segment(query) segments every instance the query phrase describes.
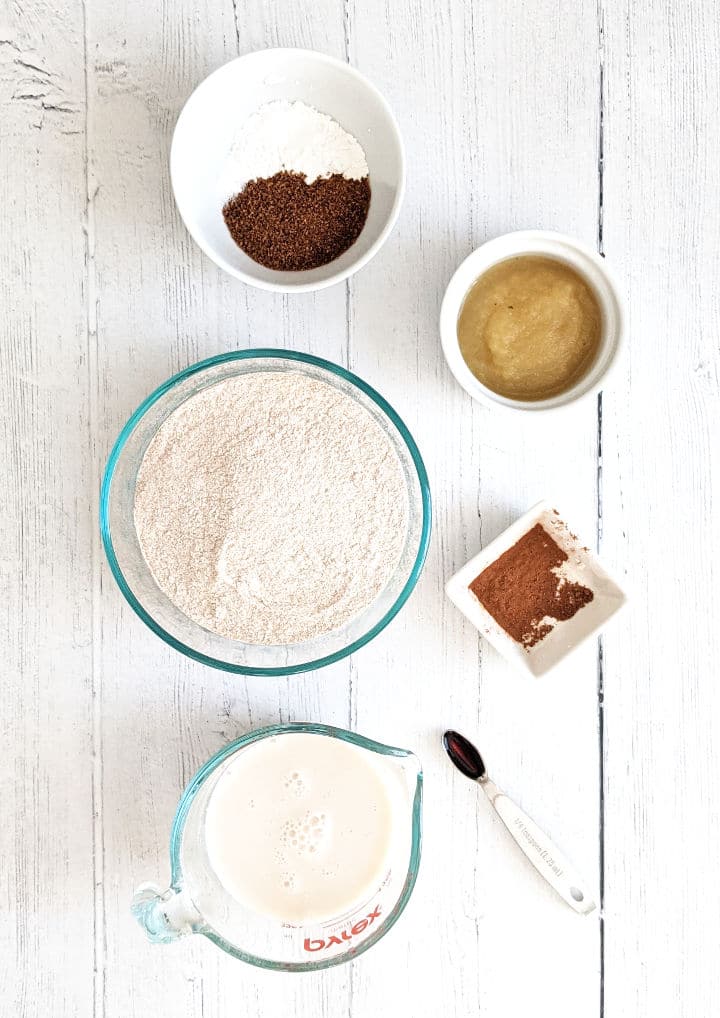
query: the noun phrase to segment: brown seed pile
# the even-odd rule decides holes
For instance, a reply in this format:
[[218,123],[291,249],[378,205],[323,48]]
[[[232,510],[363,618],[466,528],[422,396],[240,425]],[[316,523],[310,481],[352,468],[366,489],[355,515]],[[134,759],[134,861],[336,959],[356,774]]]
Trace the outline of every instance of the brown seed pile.
[[250,258],[267,268],[284,271],[302,271],[325,265],[339,256],[355,242],[364,227],[370,203],[371,193],[368,177],[353,180],[337,173],[308,184],[304,175],[284,171],[267,178],[258,178],[249,182],[242,191],[227,202],[223,209],[224,220],[233,239]]
[[489,566],[468,587],[501,627],[514,639],[528,649],[540,642],[555,626],[543,621],[546,617],[557,621],[567,621],[595,597],[592,590],[578,583],[564,579],[556,571],[569,557],[539,523]]

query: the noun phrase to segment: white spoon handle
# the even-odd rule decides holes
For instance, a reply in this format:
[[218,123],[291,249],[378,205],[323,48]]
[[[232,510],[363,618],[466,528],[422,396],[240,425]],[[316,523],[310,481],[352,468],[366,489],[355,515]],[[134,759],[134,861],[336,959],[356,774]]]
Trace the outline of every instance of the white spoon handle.
[[580,914],[588,914],[597,907],[589,895],[583,880],[544,832],[504,793],[490,780],[479,782],[503,823],[526,856],[536,869],[570,907]]

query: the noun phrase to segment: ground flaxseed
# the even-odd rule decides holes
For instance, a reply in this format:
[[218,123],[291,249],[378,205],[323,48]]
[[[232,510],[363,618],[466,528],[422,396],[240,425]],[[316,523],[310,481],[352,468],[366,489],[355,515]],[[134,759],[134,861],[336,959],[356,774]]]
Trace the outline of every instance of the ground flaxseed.
[[319,178],[308,184],[304,175],[283,171],[272,176],[249,181],[240,193],[231,198],[223,208],[224,220],[233,239],[250,258],[267,268],[284,271],[300,271],[316,268],[334,260],[353,244],[364,227],[370,203],[371,191],[368,177],[352,179],[339,174]]

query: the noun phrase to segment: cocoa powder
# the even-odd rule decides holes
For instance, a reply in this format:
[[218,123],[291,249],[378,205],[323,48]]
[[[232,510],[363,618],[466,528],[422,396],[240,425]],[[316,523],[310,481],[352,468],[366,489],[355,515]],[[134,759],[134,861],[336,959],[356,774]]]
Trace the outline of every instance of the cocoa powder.
[[223,217],[233,239],[250,258],[267,268],[284,271],[300,271],[316,268],[334,260],[353,244],[364,227],[370,203],[371,193],[368,177],[353,179],[337,174],[307,182],[303,174],[282,171],[272,176],[249,181],[240,193],[229,200],[223,208]]
[[557,571],[568,558],[567,554],[538,523],[514,545],[484,570],[468,587],[501,627],[515,640],[528,649],[540,642],[555,626],[546,620],[551,618],[555,622],[568,620],[593,599],[593,591],[583,585],[564,578]]

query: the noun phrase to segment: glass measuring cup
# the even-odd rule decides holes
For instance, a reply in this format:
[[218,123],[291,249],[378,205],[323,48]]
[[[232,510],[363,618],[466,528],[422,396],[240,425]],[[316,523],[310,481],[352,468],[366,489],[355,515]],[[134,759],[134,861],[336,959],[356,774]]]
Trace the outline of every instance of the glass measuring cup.
[[[345,730],[318,724],[274,725],[252,732],[221,749],[193,777],[180,800],[170,836],[171,886],[165,891],[152,884],[142,884],[133,897],[132,911],[152,942],[165,944],[190,933],[200,933],[234,957],[263,968],[291,971],[317,970],[333,966],[356,957],[381,939],[399,918],[413,890],[419,866],[421,845],[422,773],[418,759],[409,751],[390,747]],[[290,733],[311,733],[345,741],[381,758],[382,767],[395,791],[397,837],[393,838],[392,847],[384,874],[371,894],[348,912],[317,923],[293,925],[257,914],[232,897],[220,882],[210,864],[204,836],[205,815],[212,793],[233,757],[260,740]]]

